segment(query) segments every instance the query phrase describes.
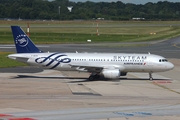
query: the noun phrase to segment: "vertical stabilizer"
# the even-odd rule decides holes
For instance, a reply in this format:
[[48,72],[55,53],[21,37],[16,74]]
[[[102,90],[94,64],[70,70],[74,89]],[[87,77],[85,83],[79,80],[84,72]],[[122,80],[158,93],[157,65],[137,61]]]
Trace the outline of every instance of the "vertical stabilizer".
[[17,53],[37,53],[41,52],[35,45],[32,41],[25,33],[21,28],[22,27],[16,26],[11,26],[12,31],[15,45],[16,47]]

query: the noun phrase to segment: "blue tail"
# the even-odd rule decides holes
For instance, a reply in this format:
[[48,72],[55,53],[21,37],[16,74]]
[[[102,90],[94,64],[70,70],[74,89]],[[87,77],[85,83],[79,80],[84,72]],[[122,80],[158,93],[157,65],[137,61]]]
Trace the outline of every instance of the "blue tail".
[[25,33],[21,28],[22,27],[16,26],[11,26],[12,31],[14,39],[15,46],[16,46],[17,53],[39,53],[41,52],[35,45],[31,40]]

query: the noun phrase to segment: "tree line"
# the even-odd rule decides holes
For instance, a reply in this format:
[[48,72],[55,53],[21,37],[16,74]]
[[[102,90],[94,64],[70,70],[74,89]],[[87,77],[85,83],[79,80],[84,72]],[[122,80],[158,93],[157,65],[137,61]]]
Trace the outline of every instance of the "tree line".
[[[180,2],[176,2],[176,3],[166,1],[160,2],[162,1],[155,3],[149,2],[145,4],[141,4],[135,5],[137,4],[128,3],[126,4],[120,1],[108,3],[109,2],[99,2],[97,3],[89,1],[85,2],[72,2],[68,0],[56,0],[52,1],[44,0],[0,0],[0,18],[2,19],[6,18],[17,19],[45,19],[52,20],[50,19],[57,20],[77,20],[81,19],[84,20],[88,20],[100,18],[104,18],[106,20],[132,20],[132,18],[144,18],[144,20],[179,20],[180,18]],[[70,7],[68,6],[73,6],[72,11],[70,12],[67,7]]]

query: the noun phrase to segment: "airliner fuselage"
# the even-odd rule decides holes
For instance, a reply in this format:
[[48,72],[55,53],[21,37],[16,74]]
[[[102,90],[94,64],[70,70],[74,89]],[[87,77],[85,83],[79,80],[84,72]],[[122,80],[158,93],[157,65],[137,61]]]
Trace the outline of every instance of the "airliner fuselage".
[[32,65],[37,65],[46,68],[50,69],[63,70],[72,70],[87,71],[87,67],[109,69],[118,69],[122,72],[163,72],[171,69],[175,66],[173,64],[169,62],[163,57],[158,55],[148,54],[133,54],[105,53],[24,53],[26,54],[20,53],[22,54],[13,54],[9,55],[9,58],[16,59],[22,61],[26,62]]
[[45,53],[38,49],[35,45],[19,26],[11,26],[12,31],[17,52],[17,54],[14,54],[8,55],[9,58],[27,63],[33,65],[39,66],[47,69],[64,70],[74,70],[88,72],[92,73],[89,78],[90,80],[94,80],[96,78],[100,78],[98,77],[102,75],[106,78],[113,79],[117,79],[121,76],[123,76],[127,74],[127,72],[147,72],[149,73],[149,77],[152,81],[152,73],[157,72],[162,72],[167,71],[173,69],[174,65],[166,60],[164,57],[158,55],[148,54],[140,54],[118,53],[61,53],[57,52],[51,53]]

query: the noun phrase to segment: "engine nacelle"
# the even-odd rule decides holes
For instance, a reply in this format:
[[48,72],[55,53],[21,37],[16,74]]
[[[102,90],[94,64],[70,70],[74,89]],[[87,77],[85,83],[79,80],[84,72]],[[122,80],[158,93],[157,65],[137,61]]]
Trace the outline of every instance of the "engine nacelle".
[[102,71],[103,76],[106,78],[112,79],[116,79],[120,77],[121,73],[119,69],[106,69]]

